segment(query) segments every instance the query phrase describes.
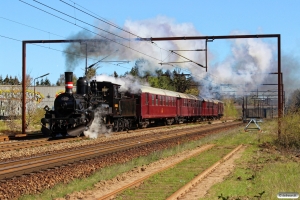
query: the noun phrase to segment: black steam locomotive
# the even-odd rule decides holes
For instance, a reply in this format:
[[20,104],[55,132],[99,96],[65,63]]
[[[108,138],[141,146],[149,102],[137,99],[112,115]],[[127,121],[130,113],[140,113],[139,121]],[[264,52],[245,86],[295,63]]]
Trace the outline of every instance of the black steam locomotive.
[[73,76],[73,72],[65,72],[65,92],[56,97],[54,104],[54,110],[50,110],[48,106],[45,107],[45,117],[41,119],[42,126],[41,130],[43,134],[55,137],[59,134],[63,136],[69,135],[74,136],[82,135],[83,131],[88,130],[94,120],[96,112],[100,115],[100,123],[104,123],[106,127],[115,131],[121,131],[124,129],[129,129],[134,121],[136,121],[136,102],[134,96],[128,97],[119,92],[120,85],[109,82],[98,82],[94,80],[89,83],[85,77],[81,77],[77,80],[76,89],[76,93],[73,93],[73,81],[72,83]]

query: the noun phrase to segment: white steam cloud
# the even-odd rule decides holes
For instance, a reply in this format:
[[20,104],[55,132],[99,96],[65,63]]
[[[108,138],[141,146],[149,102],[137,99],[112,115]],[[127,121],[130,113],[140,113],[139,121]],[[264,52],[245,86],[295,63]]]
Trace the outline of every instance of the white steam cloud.
[[111,129],[107,129],[106,125],[103,122],[103,116],[104,118],[107,113],[106,112],[103,108],[98,108],[95,112],[94,120],[92,124],[91,125],[88,130],[84,131],[84,135],[87,137],[94,139],[97,138],[101,135],[106,134],[104,135],[109,136],[111,132]]
[[120,90],[118,91],[123,92],[128,91],[132,93],[137,93],[141,87],[141,85],[145,85],[148,86],[148,83],[142,83],[130,75],[126,75],[125,77],[120,77],[114,78],[116,77],[109,76],[105,74],[100,74],[102,75],[97,75],[97,76],[92,78],[92,80],[95,80],[100,82],[102,81],[106,81],[111,82],[116,84],[121,85]]
[[[269,72],[276,71],[276,64],[274,56],[274,48],[273,44],[261,39],[241,39],[231,40],[231,53],[224,61],[220,62],[215,61],[212,53],[208,50],[208,56],[209,66],[208,70],[209,74],[204,71],[204,69],[192,63],[180,64],[179,66],[165,65],[157,64],[163,62],[171,62],[186,61],[185,59],[175,54],[171,54],[169,50],[186,50],[205,49],[205,44],[203,40],[165,41],[152,43],[148,41],[144,41],[136,40],[135,36],[130,35],[127,33],[110,27],[105,29],[118,35],[126,39],[120,39],[120,38],[104,32],[99,32],[99,34],[114,41],[111,41],[98,36],[96,37],[86,32],[81,32],[72,37],[72,39],[98,39],[98,41],[91,42],[87,40],[88,46],[88,55],[96,57],[104,57],[108,55],[114,59],[135,61],[139,59],[143,59],[148,61],[138,67],[141,75],[145,72],[154,72],[158,69],[171,70],[178,67],[191,74],[195,81],[198,81],[205,86],[200,89],[202,95],[209,97],[215,88],[220,84],[224,84],[242,85],[239,92],[256,88],[267,78]],[[155,18],[137,21],[127,20],[122,28],[144,38],[157,37],[198,36],[202,35],[194,26],[192,23],[177,23],[172,19],[167,17],[159,16]],[[85,45],[73,43],[67,47],[67,51],[73,52],[75,54],[67,54],[67,66],[72,70],[84,57],[73,56],[78,53],[84,56],[86,52]],[[127,81],[121,80],[110,80],[112,77],[101,75],[96,77],[97,81],[111,81],[121,85],[124,90],[131,85],[140,85],[134,79],[126,77]],[[205,53],[197,51],[180,51],[181,55],[203,65],[205,64]],[[247,34],[235,31],[230,35]],[[99,27],[103,28],[103,24],[98,24]],[[128,83],[129,80],[133,82]]]

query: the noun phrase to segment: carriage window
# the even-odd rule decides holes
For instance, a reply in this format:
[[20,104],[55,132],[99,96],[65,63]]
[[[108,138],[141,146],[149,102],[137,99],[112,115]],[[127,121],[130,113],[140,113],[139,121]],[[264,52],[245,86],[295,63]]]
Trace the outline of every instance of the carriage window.
[[166,106],[168,106],[169,97],[166,97]]
[[158,95],[156,95],[156,105],[158,105]]
[[160,105],[163,105],[163,99],[162,101],[163,96],[160,96]]
[[154,105],[154,95],[152,93],[152,105]]
[[149,103],[149,95],[150,94],[146,93],[146,98],[145,96],[146,100],[145,98],[145,104],[148,105]]

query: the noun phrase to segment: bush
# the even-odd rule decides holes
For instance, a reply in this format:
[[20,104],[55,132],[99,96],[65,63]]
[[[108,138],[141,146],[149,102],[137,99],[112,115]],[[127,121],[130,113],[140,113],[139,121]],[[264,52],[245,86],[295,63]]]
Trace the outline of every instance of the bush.
[[299,112],[297,113],[292,113],[288,114],[281,119],[281,134],[280,138],[278,138],[276,142],[281,146],[285,148],[300,149],[300,114]]
[[234,106],[234,101],[231,99],[225,99],[224,101],[223,99],[224,105],[224,118],[227,119],[237,119],[238,117],[238,113],[235,107]]

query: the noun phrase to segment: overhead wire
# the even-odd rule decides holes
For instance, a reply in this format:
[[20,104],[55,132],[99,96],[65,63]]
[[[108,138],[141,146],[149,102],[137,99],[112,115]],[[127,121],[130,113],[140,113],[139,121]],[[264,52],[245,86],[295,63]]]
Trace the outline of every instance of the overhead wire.
[[[101,19],[93,15],[91,15],[91,14],[80,9],[75,6],[72,5],[62,0],[59,0],[62,2],[74,8],[75,9],[76,9],[88,15],[97,19],[114,27],[125,32],[135,36],[139,38],[141,38],[141,37],[135,34],[120,27],[111,23],[106,20]],[[75,2],[71,1],[72,2],[75,4],[76,4]],[[77,5],[79,5],[78,3]]]
[[[68,39],[63,36],[41,29],[35,27],[19,22],[6,18],[0,16],[0,18],[1,18],[8,21],[24,26],[37,30],[43,32],[57,36],[62,37],[60,38]],[[42,45],[35,45],[37,46],[45,48],[48,48],[52,50],[59,51],[65,53],[66,53],[66,51],[62,51],[54,48],[46,47]],[[68,52],[68,54],[86,58],[86,55],[85,57],[81,55],[76,54]],[[16,39],[5,36],[2,36],[2,37],[13,40],[18,41],[22,41],[17,39]],[[129,68],[118,65],[112,63],[108,63],[111,64],[122,67],[128,69],[129,69]],[[92,57],[87,57],[88,59],[92,60],[96,60],[98,59],[90,58]],[[90,45],[93,46],[95,45]]]
[[13,22],[17,24],[19,24],[27,27],[41,31],[47,33],[51,33],[49,34],[55,35],[59,37],[63,38],[65,37],[54,33],[52,33],[48,31],[43,30],[35,27],[24,24],[10,19],[6,18],[0,16],[0,18],[1,18],[8,21]]
[[[94,32],[88,29],[73,23],[56,15],[55,15],[37,7],[30,4],[21,0],[20,1],[28,5],[44,12],[60,19],[74,25],[79,27],[85,30],[104,38],[108,40],[132,50],[150,58],[154,59],[159,61],[159,59],[132,48],[129,46],[123,44],[112,39],[108,38],[104,36]],[[104,30],[94,26],[88,23],[76,18],[69,15],[51,7],[44,4],[36,0],[32,0],[40,4],[67,16],[74,19],[98,29],[103,31],[126,40],[126,38],[124,38],[115,34]],[[103,20],[102,19],[103,22],[108,23],[113,26],[120,29],[121,30],[133,35],[139,38],[142,38],[139,36],[123,29]],[[185,59],[190,61],[199,66],[203,67],[204,66],[191,60],[173,51],[171,51],[173,53]],[[154,44],[161,49],[165,50],[166,51],[170,51],[163,48],[158,46],[157,44],[152,41],[149,41],[153,44]],[[77,9],[76,7],[69,4],[63,1],[61,2],[63,2]],[[94,16],[92,16],[100,20],[102,20],[98,18]],[[87,14],[87,13],[79,9],[81,11]]]
[[141,54],[145,56],[153,59],[156,60],[160,61],[160,60],[154,57],[144,53],[138,50],[132,48],[119,42],[118,42],[107,37],[94,32],[88,29],[73,23],[56,15],[55,15],[44,10],[35,6],[21,0],[18,0],[32,7],[42,11],[48,14],[58,18],[73,25],[77,26],[87,31],[104,38],[110,41],[120,45],[129,49],[136,52]]
[[86,22],[84,22],[84,21],[72,16],[58,10],[47,5],[40,2],[36,0],[32,0],[46,7],[62,14],[69,17],[81,22],[85,24],[93,27],[107,33],[123,39],[126,40],[127,40],[127,39],[123,37],[118,35],[105,30],[93,25]]
[[[82,12],[101,21],[121,30],[135,36],[140,39],[142,39],[143,38],[133,33],[121,28],[118,26],[111,23],[106,20],[103,20],[93,15],[78,8],[77,7],[70,4],[62,0],[59,0],[62,2]],[[171,52],[176,54],[181,57],[185,58],[185,59],[190,61],[191,62],[195,63],[195,64],[204,68],[204,66],[189,59],[179,54],[174,52],[175,50],[169,50],[163,48],[158,45],[154,42],[152,41],[148,41],[151,43],[155,45],[162,50],[167,51],[171,51]],[[203,49],[195,49],[197,50],[193,50],[194,51],[203,51]],[[177,51],[192,51],[192,50],[176,50]],[[76,4],[75,2],[70,0],[70,1],[74,3],[74,5]],[[85,9],[84,7],[80,6],[81,7]],[[87,10],[90,12],[92,11]],[[37,0],[33,0],[35,1]]]
[[[51,47],[47,47],[42,45],[36,44],[29,44],[32,45],[40,47],[47,49],[51,49],[51,50],[60,52],[72,55],[77,55],[75,56],[86,58],[85,56],[78,54],[73,53],[66,51],[59,50]],[[2,35],[0,35],[0,37],[16,41],[21,42],[23,41],[18,39],[17,39]],[[111,63],[107,63],[109,64],[119,66],[127,69],[131,69],[123,66],[122,66]],[[98,60],[93,58],[92,58],[88,58],[92,60]]]

